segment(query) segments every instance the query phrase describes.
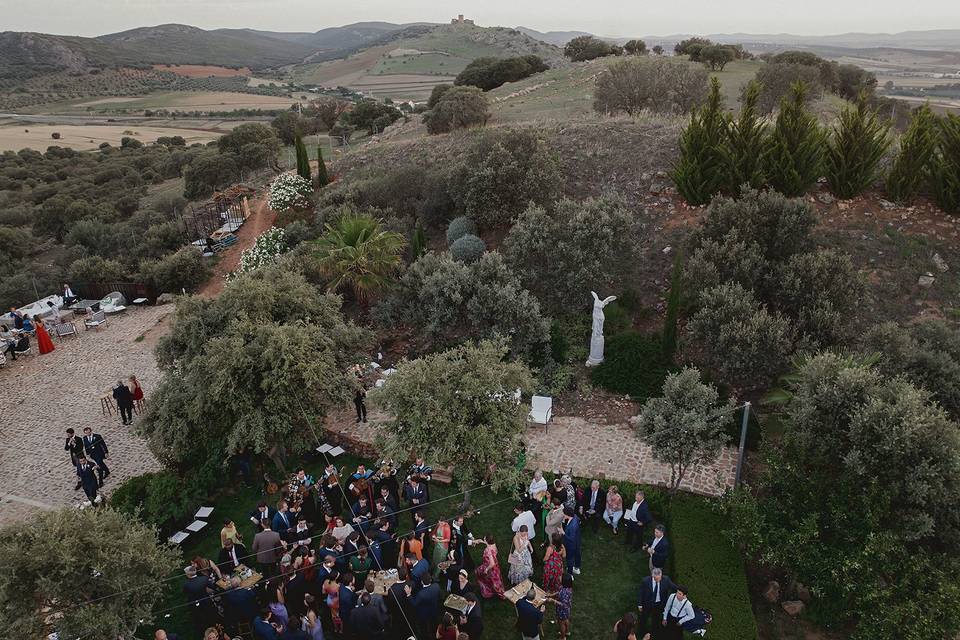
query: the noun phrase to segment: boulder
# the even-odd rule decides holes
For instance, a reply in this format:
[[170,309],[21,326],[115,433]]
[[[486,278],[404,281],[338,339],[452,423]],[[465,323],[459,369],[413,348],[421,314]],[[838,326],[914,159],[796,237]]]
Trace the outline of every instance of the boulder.
[[938,271],[943,272],[947,272],[949,269],[949,265],[938,253],[934,253],[932,259]]
[[770,581],[764,591],[763,596],[766,601],[772,604],[774,604],[779,601],[781,588],[779,583],[776,581]]
[[791,616],[794,617],[798,616],[803,611],[805,606],[803,602],[798,600],[788,601],[783,602],[781,606],[786,613]]
[[170,293],[164,293],[157,297],[156,304],[160,305],[173,303],[175,300],[175,296]]
[[926,275],[921,275],[918,279],[918,285],[922,288],[929,288],[933,285],[935,281],[935,277],[930,273],[924,274]]
[[801,583],[796,583],[794,590],[797,598],[801,601],[808,604],[811,600],[811,594],[809,588]]

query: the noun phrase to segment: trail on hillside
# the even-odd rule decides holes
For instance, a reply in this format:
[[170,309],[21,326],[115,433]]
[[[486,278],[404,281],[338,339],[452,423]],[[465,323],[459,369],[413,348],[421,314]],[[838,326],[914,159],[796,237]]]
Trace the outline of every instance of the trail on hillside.
[[198,291],[196,295],[207,298],[216,297],[224,288],[226,276],[238,268],[243,251],[253,246],[257,237],[272,226],[277,215],[268,205],[268,196],[264,194],[251,201],[250,206],[253,212],[247,219],[243,225],[236,233],[238,241],[222,252],[210,278]]

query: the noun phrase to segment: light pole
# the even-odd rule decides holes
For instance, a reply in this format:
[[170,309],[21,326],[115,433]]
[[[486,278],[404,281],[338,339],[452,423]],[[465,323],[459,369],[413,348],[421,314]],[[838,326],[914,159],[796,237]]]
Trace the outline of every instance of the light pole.
[[744,409],[741,427],[741,433],[739,445],[734,488],[739,488],[741,480],[741,474],[746,441],[747,432],[751,403],[748,401],[744,403]]

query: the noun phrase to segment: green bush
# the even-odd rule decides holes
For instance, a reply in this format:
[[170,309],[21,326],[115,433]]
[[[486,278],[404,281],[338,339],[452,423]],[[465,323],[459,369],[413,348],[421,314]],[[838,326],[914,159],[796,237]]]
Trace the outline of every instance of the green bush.
[[940,118],[940,133],[939,152],[934,162],[933,171],[933,186],[934,196],[940,208],[946,213],[960,213],[960,116],[949,113]]
[[490,117],[488,100],[479,88],[471,86],[457,86],[444,92],[434,108],[424,113],[422,120],[426,125],[429,134],[447,133],[457,129],[485,125]]
[[186,247],[159,260],[145,261],[140,265],[139,280],[161,292],[177,293],[184,289],[191,292],[208,279],[210,272],[209,266],[199,250],[194,247]]
[[728,184],[728,164],[725,150],[730,124],[729,116],[724,112],[719,80],[713,77],[709,95],[704,105],[692,115],[690,123],[682,133],[679,140],[680,156],[671,174],[679,192],[689,204],[695,206],[709,203],[712,197]]
[[470,234],[466,234],[457,239],[450,247],[451,255],[457,260],[461,262],[468,263],[474,262],[480,258],[486,250],[486,246],[482,239],[475,235]]
[[703,499],[681,494],[674,497],[670,504],[671,527],[668,531],[672,544],[683,551],[674,554],[672,580],[689,588],[689,597],[694,604],[712,612],[715,620],[708,628],[710,638],[724,640],[756,640],[758,634],[742,559],[736,547],[724,536],[717,537],[716,533],[728,529],[724,518],[704,503]]
[[456,218],[451,221],[447,229],[446,235],[448,247],[452,245],[463,236],[470,235],[476,236],[477,232],[476,224],[468,217],[461,216]]
[[74,261],[68,269],[71,282],[82,282],[91,283],[121,281],[126,279],[126,272],[122,264],[115,260],[111,260],[96,256],[92,256]]
[[196,507],[197,493],[188,489],[184,482],[171,471],[165,470],[132,477],[119,485],[110,497],[111,505],[118,510],[132,516],[139,514],[139,519],[148,524],[154,525],[161,529],[168,529],[171,521],[179,519]]
[[773,188],[788,197],[797,197],[803,195],[816,183],[822,172],[826,136],[816,117],[807,107],[808,85],[798,81],[792,88],[790,95],[783,98],[777,119],[768,141],[765,157],[767,179]]
[[727,179],[726,192],[738,195],[744,185],[754,189],[760,189],[765,182],[763,163],[763,152],[765,147],[768,127],[759,114],[757,108],[761,86],[754,80],[745,87],[739,116],[729,124],[727,139],[724,147],[727,164]]
[[887,176],[886,189],[888,196],[896,202],[907,204],[915,197],[930,175],[938,138],[936,117],[930,109],[928,105],[924,104],[914,111],[913,117],[907,130],[900,139],[899,150]]
[[659,395],[662,389],[664,380],[673,369],[672,364],[664,357],[660,335],[647,335],[634,331],[628,331],[611,337],[605,344],[605,360],[592,371],[592,382],[614,393],[628,394],[640,402]]
[[880,164],[890,144],[888,124],[882,120],[877,111],[868,107],[866,95],[863,95],[854,109],[848,106],[842,110],[830,141],[825,163],[827,180],[832,193],[842,199],[848,199],[858,195],[871,186],[879,176]]
[[631,328],[632,324],[632,320],[629,314],[623,305],[619,304],[619,301],[611,303],[604,309],[605,320],[604,331],[610,335],[615,335],[623,332]]

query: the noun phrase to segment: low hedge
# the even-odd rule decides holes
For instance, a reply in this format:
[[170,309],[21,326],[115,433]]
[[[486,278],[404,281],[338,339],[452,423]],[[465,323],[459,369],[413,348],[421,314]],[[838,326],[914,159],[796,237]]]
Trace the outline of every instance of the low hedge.
[[628,394],[640,403],[651,397],[657,397],[661,394],[663,383],[667,375],[677,369],[663,353],[660,334],[647,335],[634,331],[628,331],[613,336],[605,342],[605,361],[595,368],[592,373],[593,383],[609,391],[620,394]]
[[708,500],[684,494],[673,497],[670,511],[672,542],[671,548],[680,551],[673,555],[673,580],[690,588],[690,599],[695,605],[710,611],[715,618],[708,628],[708,637],[714,640],[757,640],[758,634],[742,559],[736,548],[726,537],[716,535],[726,528],[723,518],[712,509]]

